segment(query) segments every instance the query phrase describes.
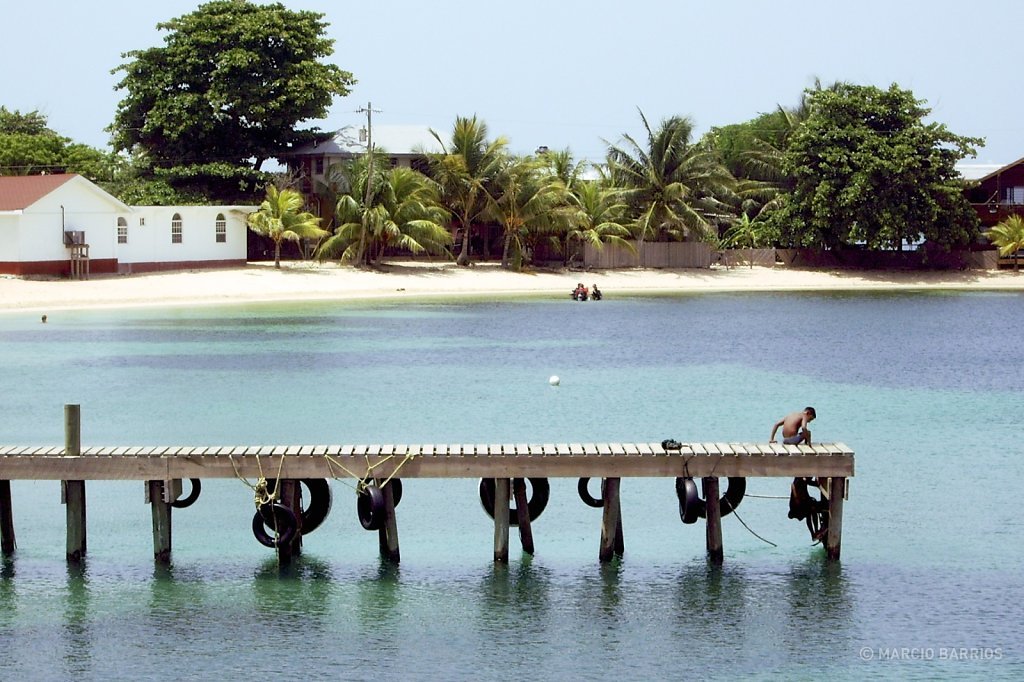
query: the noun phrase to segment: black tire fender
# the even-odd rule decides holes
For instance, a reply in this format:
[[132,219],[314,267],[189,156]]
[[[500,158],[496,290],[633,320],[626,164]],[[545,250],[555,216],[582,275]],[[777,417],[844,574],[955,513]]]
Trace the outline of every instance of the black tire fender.
[[357,514],[363,528],[367,530],[380,530],[385,524],[385,504],[383,491],[375,484],[361,486],[357,498]]
[[301,479],[301,483],[306,487],[309,494],[309,502],[302,511],[301,535],[306,535],[316,530],[326,519],[332,509],[332,494],[330,483],[327,479]]
[[[304,504],[301,513],[301,535],[307,535],[317,529],[325,520],[331,511],[333,500],[329,481],[325,479],[299,479],[300,483],[306,487],[308,493],[308,504]],[[274,479],[267,479],[267,492],[276,499],[278,480]],[[268,526],[273,522],[267,505],[263,505],[260,509]]]
[[[280,504],[264,505],[253,515],[252,530],[255,537],[260,543],[269,548],[277,548],[288,544],[293,541],[297,531],[298,522],[294,513],[288,508]],[[270,517],[271,524],[276,525],[276,537],[268,532],[266,517]],[[269,505],[270,509],[263,509]]]
[[[382,491],[386,488],[390,486],[392,490],[393,506],[397,508],[403,496],[403,485],[401,479],[397,478],[391,478],[386,485],[380,487]],[[361,485],[364,487],[375,483],[372,477],[361,479]]]
[[590,478],[580,478],[578,484],[578,494],[582,501],[588,506],[596,508],[603,507],[603,497],[599,498],[596,498],[590,494],[588,488]]
[[[695,482],[692,477],[681,477],[676,479],[676,491],[679,502],[679,511],[682,522],[688,524],[695,523],[698,518],[706,518],[706,502],[700,496]],[[729,477],[726,491],[719,500],[720,512],[722,517],[726,516],[739,506],[745,494],[746,482],[745,477]]]
[[[550,485],[547,478],[528,478],[532,491],[527,503],[529,520],[533,521],[537,519],[547,506],[550,496]],[[492,518],[494,517],[495,499],[495,479],[491,478],[480,479],[479,492],[481,503],[486,513]],[[509,525],[518,527],[518,517],[514,503],[509,510]],[[523,481],[525,479],[514,479],[513,484]]]
[[677,498],[679,503],[679,512],[681,520],[684,524],[693,524],[700,518],[706,517],[706,507],[704,501],[699,495],[696,484],[692,477],[677,477],[675,481]]
[[202,486],[199,478],[190,478],[191,488],[189,495],[184,498],[178,499],[171,502],[171,507],[182,509],[193,505],[200,495]]

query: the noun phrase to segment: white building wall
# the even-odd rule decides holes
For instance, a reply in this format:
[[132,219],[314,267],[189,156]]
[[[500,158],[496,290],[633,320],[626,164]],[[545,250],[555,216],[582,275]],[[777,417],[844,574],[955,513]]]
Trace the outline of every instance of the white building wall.
[[114,257],[112,225],[116,223],[116,206],[102,195],[91,190],[88,184],[68,182],[24,210],[20,218],[20,244],[17,261],[51,261],[68,259],[69,252],[64,243],[64,231],[78,230],[85,232],[85,241],[90,247],[90,259],[108,259]]
[[20,212],[0,212],[0,262],[15,262],[20,261],[20,221],[21,217]]
[[[117,245],[118,260],[122,263],[162,263],[237,260],[245,260],[247,256],[247,230],[245,216],[257,208],[242,206],[144,206],[134,208],[133,214],[128,217],[128,243]],[[172,221],[176,213],[181,219],[181,243],[172,242]],[[218,242],[216,238],[217,215],[223,215],[226,223],[225,242]]]

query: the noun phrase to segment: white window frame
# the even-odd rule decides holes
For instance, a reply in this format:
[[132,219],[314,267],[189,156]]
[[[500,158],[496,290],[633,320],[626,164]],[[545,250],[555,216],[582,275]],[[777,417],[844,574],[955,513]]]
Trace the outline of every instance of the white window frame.
[[171,223],[171,244],[179,244],[183,243],[183,222],[179,213],[175,213],[172,218]]

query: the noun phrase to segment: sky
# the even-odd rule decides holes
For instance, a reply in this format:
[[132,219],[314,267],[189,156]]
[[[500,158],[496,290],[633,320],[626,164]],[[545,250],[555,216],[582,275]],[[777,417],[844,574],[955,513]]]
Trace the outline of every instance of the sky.
[[[366,121],[359,109],[372,102],[374,124],[427,125],[447,137],[457,116],[476,115],[486,122],[491,136],[505,136],[513,153],[530,153],[540,146],[571,150],[576,159],[601,160],[608,145],[628,134],[642,141],[641,110],[653,126],[673,114],[692,117],[698,137],[712,127],[744,122],[779,106],[794,107],[805,87],[839,80],[885,88],[894,83],[910,91],[932,111],[927,121],[945,124],[954,134],[986,138],[973,163],[1007,164],[1024,156],[1024,89],[1020,84],[1019,30],[1024,23],[1024,3],[1017,0],[860,0],[856,2],[721,0],[559,0],[510,2],[454,0],[282,0],[288,9],[323,13],[336,52],[328,59],[359,80],[348,97],[336,99],[325,119],[309,123],[327,131]],[[47,116],[51,128],[74,141],[106,149],[117,104],[124,93],[113,89],[120,78],[110,71],[123,63],[122,52],[162,45],[166,32],[156,30],[157,23],[190,13],[203,4],[195,0],[126,1],[0,0],[0,105],[25,113],[36,110]]]

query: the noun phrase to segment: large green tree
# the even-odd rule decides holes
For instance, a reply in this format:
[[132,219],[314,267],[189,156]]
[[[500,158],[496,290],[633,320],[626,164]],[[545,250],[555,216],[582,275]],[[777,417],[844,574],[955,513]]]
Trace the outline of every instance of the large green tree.
[[32,175],[42,173],[78,173],[96,182],[108,182],[114,174],[117,164],[113,155],[73,141],[61,135],[49,127],[46,116],[36,111],[25,113],[0,106],[0,175]]
[[325,117],[334,96],[345,96],[354,80],[351,74],[321,60],[333,54],[333,41],[324,37],[326,24],[321,13],[289,10],[279,3],[262,5],[240,0],[214,0],[191,13],[157,25],[166,32],[163,46],[128,52],[122,55],[127,61],[112,71],[123,75],[116,88],[125,92],[110,128],[115,150],[143,151],[155,173],[181,184],[208,184],[222,194],[243,183],[249,189],[260,176],[256,173],[267,159],[316,137],[317,128],[299,129],[301,123]]
[[606,157],[611,184],[622,189],[622,197],[633,212],[633,230],[640,248],[645,240],[687,239],[717,239],[715,217],[730,210],[725,202],[731,199],[735,180],[709,146],[693,142],[693,122],[689,117],[673,116],[663,120],[657,129],[652,129],[644,114],[640,113],[646,136],[643,145],[629,135],[623,135],[624,144],[610,146]]
[[499,171],[506,153],[507,141],[502,136],[489,141],[487,124],[475,116],[469,117],[456,117],[450,140],[446,143],[436,131],[430,131],[441,147],[443,152],[429,155],[430,175],[440,186],[442,203],[456,219],[461,232],[462,242],[457,263],[464,266],[470,263],[470,243],[474,225],[483,218],[490,205],[489,196],[490,186]]
[[977,235],[977,220],[965,197],[955,163],[973,154],[980,139],[955,135],[940,123],[925,123],[923,119],[931,112],[911,92],[893,85],[888,89],[842,83],[826,90],[807,91],[807,118],[794,133],[785,155],[786,170],[794,177],[793,188],[774,217],[786,245],[835,248],[860,243],[872,249],[899,249],[902,243],[924,239],[946,246],[969,243]]

